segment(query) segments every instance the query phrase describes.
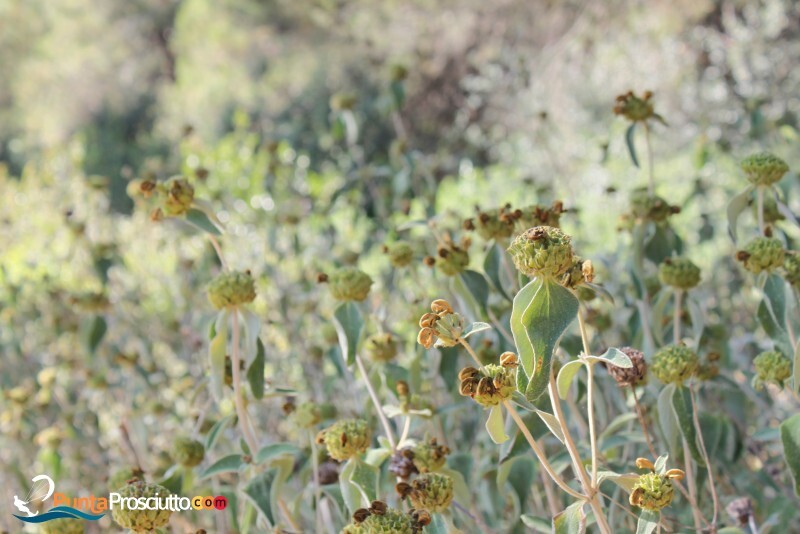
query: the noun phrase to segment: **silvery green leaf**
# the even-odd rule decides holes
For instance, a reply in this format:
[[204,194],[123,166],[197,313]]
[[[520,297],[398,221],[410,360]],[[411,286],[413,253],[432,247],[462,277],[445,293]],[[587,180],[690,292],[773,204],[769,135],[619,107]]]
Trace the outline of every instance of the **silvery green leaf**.
[[227,352],[228,332],[228,320],[229,312],[226,310],[221,310],[218,314],[215,323],[214,336],[209,345],[209,353],[210,381],[212,393],[217,402],[221,401],[224,395],[225,368],[225,364]]
[[699,444],[698,433],[693,420],[693,415],[690,393],[686,387],[678,385],[673,396],[673,407],[679,428],[688,446],[690,453],[699,466],[704,467],[705,463]]
[[218,474],[230,472],[237,472],[244,464],[242,454],[231,454],[221,458],[208,467],[199,475],[198,479],[201,480]]
[[358,307],[355,303],[349,301],[341,304],[337,307],[334,313],[334,325],[338,335],[342,356],[348,366],[354,364],[358,344],[364,324],[362,315]]
[[562,430],[558,420],[554,415],[544,411],[536,410],[537,415],[539,416],[553,434],[560,442],[565,443],[565,438]]
[[600,362],[604,362],[608,364],[623,368],[631,368],[633,365],[629,357],[617,348],[609,348],[605,353],[599,356],[589,355],[583,355],[579,358],[593,364]]
[[288,443],[276,443],[262,447],[256,454],[254,459],[257,464],[263,463],[273,459],[275,457],[287,455],[296,455],[301,451],[296,445]]
[[219,228],[215,225],[204,211],[198,209],[192,208],[187,211],[185,216],[185,220],[197,228],[212,235],[219,236],[222,234]]
[[265,365],[265,350],[263,344],[260,339],[256,339],[256,355],[250,364],[247,370],[247,379],[254,398],[261,399],[264,397],[265,383],[264,375]]
[[372,466],[376,467],[380,467],[392,454],[391,448],[379,447],[381,448],[377,448],[368,450],[365,456],[365,463]]
[[492,328],[490,324],[482,322],[475,322],[466,328],[462,334],[461,337],[465,339],[474,334],[482,331],[489,330]]
[[577,373],[584,364],[581,360],[571,360],[563,365],[559,371],[558,376],[556,381],[558,394],[561,399],[566,399],[571,385]]
[[662,474],[666,472],[667,463],[669,456],[665,454],[660,456],[655,460],[654,465],[654,469],[656,473]]
[[746,208],[750,200],[753,189],[752,185],[742,192],[733,197],[728,204],[727,209],[728,230],[731,237],[735,244],[737,238],[737,225],[738,219],[741,214]]
[[565,510],[553,517],[553,532],[556,534],[582,534],[585,530],[585,515],[583,509],[586,501],[579,501],[568,506]]
[[633,122],[627,129],[625,135],[626,144],[632,161],[637,168],[640,167],[636,152],[634,138],[635,129],[637,122]]
[[489,416],[486,423],[486,428],[490,436],[494,443],[500,444],[508,440],[509,438],[505,431],[505,422],[503,416],[502,405],[496,405],[490,409]]
[[657,527],[660,520],[660,513],[646,510],[641,510],[637,524],[637,529],[636,534],[651,534]]
[[795,414],[784,421],[780,426],[780,434],[783,447],[784,457],[792,475],[795,485],[795,491],[796,495],[800,496],[800,414]]
[[640,476],[633,474],[620,474],[610,471],[600,471],[598,474],[598,484],[599,484],[607,480],[616,484],[629,494],[632,491]]

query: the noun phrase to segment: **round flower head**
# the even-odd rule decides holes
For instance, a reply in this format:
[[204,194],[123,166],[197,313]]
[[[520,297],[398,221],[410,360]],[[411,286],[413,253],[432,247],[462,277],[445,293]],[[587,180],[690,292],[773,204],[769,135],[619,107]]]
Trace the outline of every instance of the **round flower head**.
[[630,495],[630,504],[649,511],[657,512],[666,507],[670,504],[674,496],[674,488],[669,477],[653,472],[640,475]]
[[408,497],[415,508],[426,510],[433,513],[439,513],[445,511],[449,506],[453,498],[453,481],[449,476],[438,473],[424,473],[415,478],[411,484],[399,483],[397,489],[403,498]]
[[469,255],[466,249],[452,243],[438,249],[438,258],[434,264],[447,276],[454,276],[464,271],[469,266]]
[[[117,524],[136,533],[153,531],[158,528],[165,526],[168,522],[172,512],[168,509],[162,510],[151,510],[143,509],[135,510],[124,507],[115,507],[112,511],[112,517]],[[171,495],[168,489],[156,484],[148,484],[142,481],[135,481],[117,490],[123,500],[131,498],[158,498],[160,506],[166,508],[165,499]]]
[[179,437],[173,443],[171,451],[171,456],[174,461],[182,466],[191,468],[197,466],[203,461],[205,453],[205,446],[200,442],[188,437]]
[[486,212],[479,210],[475,218],[466,220],[463,227],[470,230],[474,229],[484,240],[502,240],[510,237],[513,233],[516,220],[522,216],[521,210],[512,210],[509,203],[496,211]]
[[789,168],[785,161],[768,152],[762,152],[750,156],[744,159],[740,164],[741,168],[745,173],[747,178],[752,184],[760,186],[768,186],[780,180],[789,170]]
[[387,255],[392,266],[399,268],[407,266],[413,261],[414,255],[414,249],[410,243],[403,241],[398,241],[384,247],[384,251]]
[[334,459],[340,461],[345,461],[366,451],[370,444],[371,439],[371,435],[366,421],[358,419],[358,420],[351,419],[338,421],[328,428],[320,432],[317,437],[317,442],[326,446],[329,455]]
[[296,406],[293,406],[290,412],[290,417],[293,425],[302,429],[309,429],[313,428],[322,421],[322,410],[316,403],[310,402],[303,402]]
[[630,197],[631,211],[634,219],[656,222],[662,222],[672,215],[680,212],[679,206],[672,206],[660,196],[651,195],[647,189],[640,188],[633,191]]
[[784,277],[787,282],[796,288],[800,287],[800,254],[793,253],[791,254],[786,254],[783,266],[784,272]]
[[615,380],[620,387],[631,386],[635,386],[646,383],[647,367],[643,353],[636,349],[629,347],[624,347],[619,349],[630,358],[633,366],[629,368],[625,368],[613,365],[608,365],[607,370]]
[[366,353],[371,360],[375,362],[390,362],[397,354],[398,349],[396,338],[389,333],[381,333],[369,337],[365,342]]
[[220,309],[246,304],[252,302],[256,296],[254,280],[248,272],[233,271],[222,273],[212,280],[207,289],[208,297],[211,303],[215,308]]
[[792,375],[792,364],[790,360],[784,356],[780,351],[764,351],[755,358],[754,363],[756,374],[753,380],[754,387],[761,389],[763,384],[770,383],[783,387],[785,381]]
[[653,105],[651,101],[652,97],[652,92],[646,91],[641,98],[633,94],[630,90],[628,93],[617,96],[613,110],[616,115],[621,115],[633,122],[638,122],[645,121],[655,116]]
[[758,274],[764,271],[771,271],[782,266],[784,262],[785,252],[781,241],[775,238],[763,237],[758,237],[749,242],[744,250],[737,252],[737,259],[742,262],[745,269],[754,274]]
[[194,199],[194,189],[187,179],[182,177],[172,177],[163,184],[163,189],[166,194],[166,199],[162,207],[162,211],[168,216],[177,216],[184,215],[192,206]]
[[483,371],[470,367],[465,368],[459,373],[460,385],[460,393],[465,396],[469,396],[484,407],[492,407],[510,399],[515,390],[516,362],[516,357],[513,364],[502,365],[492,364],[484,366]]
[[338,270],[327,279],[331,294],[335,299],[342,301],[362,301],[366,299],[368,295],[373,282],[370,276],[358,269],[353,267],[347,267]]
[[666,258],[659,266],[659,278],[661,282],[680,290],[687,290],[696,287],[700,281],[700,270],[690,259],[679,257],[674,258]]
[[109,477],[108,484],[108,489],[111,491],[115,491],[125,485],[130,481],[137,480],[145,480],[143,471],[136,467],[126,467],[115,470]]
[[695,352],[688,347],[675,345],[670,345],[659,350],[654,356],[650,369],[655,376],[662,382],[666,384],[674,383],[681,384],[692,376],[698,368],[698,358]]
[[446,446],[438,444],[436,438],[433,438],[428,441],[419,443],[410,449],[413,454],[411,459],[417,471],[423,473],[437,471],[446,465],[446,456],[450,453],[450,449]]
[[519,231],[538,226],[547,226],[557,228],[559,227],[561,214],[566,211],[561,201],[555,201],[550,208],[537,205],[529,206],[518,210],[520,216],[517,218],[516,227]]
[[567,272],[573,264],[573,253],[570,237],[559,229],[545,226],[540,226],[529,229],[515,238],[508,250],[517,269],[528,277],[556,278]]
[[344,527],[340,534],[418,534],[424,524],[429,524],[430,518],[421,522],[419,513],[412,510],[411,513],[407,514],[387,506],[379,501],[375,501],[369,509],[359,509],[354,514],[352,523]]
[[68,518],[61,518],[47,521],[41,524],[40,531],[41,534],[83,534],[85,530],[86,521],[82,519]]

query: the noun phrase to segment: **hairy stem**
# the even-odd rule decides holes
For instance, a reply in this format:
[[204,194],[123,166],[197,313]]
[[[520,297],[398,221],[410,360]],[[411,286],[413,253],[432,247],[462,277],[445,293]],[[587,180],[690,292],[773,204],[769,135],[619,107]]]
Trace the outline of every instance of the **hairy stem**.
[[679,345],[681,338],[681,312],[683,296],[683,290],[676,290],[675,294],[673,316],[673,336],[675,345]]
[[390,424],[384,413],[378,396],[372,385],[365,367],[360,355],[356,354],[355,356],[355,360],[361,374],[379,418],[384,429],[385,434],[393,451],[396,451],[397,443]]
[[583,495],[569,487],[554,470],[541,447],[533,437],[522,419],[510,401],[504,401],[504,406],[509,413],[528,442],[543,467],[557,485],[565,492],[574,497],[582,500],[586,500],[587,496]]
[[712,467],[704,441],[703,435],[699,420],[698,409],[695,397],[694,385],[692,382],[689,387],[691,403],[692,403],[693,423],[697,432],[700,449],[703,459],[705,463],[708,476],[708,483],[712,497],[713,507],[712,525],[712,530],[715,530],[718,518],[720,505],[715,486],[715,481]]
[[648,163],[648,192],[650,196],[653,196],[655,192],[654,163],[652,147],[650,136],[650,129],[647,122],[643,121],[645,135],[645,139]]
[[635,405],[635,410],[646,441],[647,446],[650,453],[653,458],[657,458],[658,456],[654,446],[647,426],[643,408],[638,399],[635,386],[631,386],[631,390]]
[[234,393],[234,399],[237,415],[243,436],[250,450],[250,454],[255,455],[258,451],[258,443],[252,430],[249,423],[248,413],[245,405],[241,387],[239,323],[238,314],[238,310],[234,307],[231,312],[232,320],[232,346],[231,350],[232,370],[232,382]]
[[224,271],[228,270],[227,264],[222,252],[221,247],[219,242],[215,236],[211,234],[207,234],[210,242],[215,250],[218,258],[222,267]]
[[764,207],[764,189],[761,185],[756,188],[757,204],[757,216],[759,232],[760,235],[765,235]]
[[[592,475],[591,482],[594,489],[597,485],[598,457],[598,449],[596,437],[594,410],[594,386],[593,365],[587,362],[587,408],[591,453],[591,469]],[[583,346],[584,355],[590,355],[590,350],[587,332],[582,313],[578,312],[578,320]]]
[[[697,503],[697,495],[696,482],[693,471],[692,460],[687,441],[683,437],[683,450],[685,465],[685,470],[687,483],[690,499],[693,503]],[[703,529],[701,524],[703,520],[699,507],[695,505],[692,510],[696,531],[700,532]]]
[[322,497],[321,486],[319,476],[319,459],[317,453],[316,446],[313,434],[309,430],[308,435],[312,461],[313,477],[315,500],[315,510],[316,532],[323,532],[320,505]]

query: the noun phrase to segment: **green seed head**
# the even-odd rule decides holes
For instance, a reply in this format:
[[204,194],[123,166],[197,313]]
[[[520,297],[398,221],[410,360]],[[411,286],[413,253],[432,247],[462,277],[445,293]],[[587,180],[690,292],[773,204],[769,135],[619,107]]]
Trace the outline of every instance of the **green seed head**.
[[366,299],[370,291],[373,281],[370,276],[358,269],[353,267],[345,267],[337,271],[329,277],[328,281],[331,294],[335,299],[342,301],[362,301]]
[[453,498],[453,481],[449,476],[438,473],[425,473],[418,476],[411,484],[412,489],[408,495],[413,506],[418,509],[422,509],[434,513],[439,513],[445,511],[449,506]]
[[652,195],[645,189],[640,188],[633,191],[630,198],[631,210],[634,219],[655,222],[660,222],[664,221],[670,216],[681,210],[676,206],[672,206],[660,196]]
[[114,491],[126,485],[130,481],[135,479],[145,481],[144,474],[140,469],[133,467],[125,467],[115,470],[110,476],[108,482],[108,488],[110,491]]
[[383,514],[369,514],[364,520],[357,523],[355,521],[344,527],[340,534],[416,534],[419,532],[418,525],[411,515],[402,512],[392,508],[387,508]]
[[674,488],[670,480],[667,476],[653,472],[641,475],[635,485],[630,498],[630,502],[634,505],[646,510],[656,512],[668,506],[671,502],[674,496]]
[[322,421],[322,410],[316,403],[310,402],[303,402],[296,406],[291,414],[291,418],[294,425],[299,428],[305,429],[309,429],[313,428]]
[[454,244],[450,244],[446,247],[440,247],[438,250],[438,258],[435,264],[445,276],[455,276],[464,271],[469,266],[469,254],[466,249]]
[[740,164],[741,168],[745,173],[747,178],[752,184],[760,186],[768,186],[777,182],[790,170],[785,161],[768,152],[762,152],[750,156],[744,159]]
[[207,290],[209,300],[215,308],[220,309],[243,305],[251,302],[256,298],[255,285],[253,278],[248,272],[242,272],[234,271],[221,273],[208,285]]
[[662,283],[681,290],[687,290],[696,287],[700,281],[700,269],[690,260],[686,258],[679,257],[675,258],[666,258],[659,266],[659,279]]
[[436,347],[452,347],[458,344],[458,340],[462,334],[465,327],[465,320],[459,313],[450,313],[442,316],[434,325],[435,334],[438,339],[436,343]]
[[389,333],[383,333],[370,336],[365,342],[365,347],[368,357],[374,362],[390,362],[397,354],[398,348],[396,338]]
[[519,211],[520,216],[516,220],[516,229],[519,231],[538,226],[547,226],[555,228],[559,227],[561,215],[565,210],[561,201],[555,201],[550,208],[544,206],[534,205],[523,208]]
[[403,241],[398,241],[384,247],[385,252],[389,258],[391,265],[397,268],[401,268],[410,265],[414,258],[414,248],[410,243]]
[[53,520],[47,521],[41,524],[40,531],[41,534],[84,534],[86,521],[81,519],[67,518],[60,518]]
[[194,189],[187,179],[182,177],[173,177],[168,180],[161,186],[161,190],[165,193],[166,197],[162,207],[163,213],[168,216],[177,216],[184,215],[192,206],[194,199]]
[[744,250],[737,253],[737,259],[742,262],[745,269],[754,274],[758,274],[764,271],[771,271],[782,266],[785,258],[785,251],[780,240],[775,238],[763,237],[758,237],[749,242],[746,246]]
[[627,93],[616,97],[615,105],[613,109],[614,113],[623,116],[632,122],[645,121],[655,116],[653,105],[651,101],[652,97],[652,92],[646,91],[641,97],[635,96],[631,90]]
[[174,442],[171,449],[171,457],[177,463],[182,466],[191,468],[200,464],[204,460],[205,449],[203,443],[188,437],[179,437]]
[[320,432],[317,437],[317,442],[326,446],[329,455],[334,459],[340,461],[344,461],[363,453],[370,446],[371,436],[366,420],[352,420],[342,420],[337,422],[328,428]]
[[800,287],[800,254],[786,254],[783,267],[784,269],[784,277],[787,282],[796,288]]
[[[145,532],[150,532],[167,524],[172,512],[168,510],[134,510],[120,507],[112,509],[112,517],[117,524],[136,533]],[[165,499],[171,494],[168,489],[156,484],[148,484],[142,481],[135,481],[117,490],[122,499],[135,498],[143,498],[148,499],[157,497],[162,507],[166,507]]]
[[784,356],[780,351],[764,351],[756,357],[754,361],[756,375],[753,381],[755,387],[760,388],[765,384],[770,383],[783,387],[785,381],[792,375],[792,364],[790,360]]
[[447,446],[439,445],[436,439],[433,438],[428,441],[419,443],[412,448],[413,457],[412,458],[413,464],[420,473],[435,472],[445,466],[447,455],[451,452]]
[[573,264],[573,251],[570,237],[559,229],[545,226],[540,226],[529,229],[515,238],[508,250],[511,255],[517,269],[528,277],[556,278],[567,272]]
[[698,368],[698,358],[695,352],[689,348],[684,346],[670,345],[659,350],[654,356],[650,369],[655,376],[662,382],[666,384],[674,383],[681,384],[692,376]]
[[469,367],[462,370],[459,376],[461,381],[460,390],[462,395],[471,397],[484,407],[493,407],[511,398],[515,389],[516,365],[505,366],[496,364],[485,365],[482,371]]

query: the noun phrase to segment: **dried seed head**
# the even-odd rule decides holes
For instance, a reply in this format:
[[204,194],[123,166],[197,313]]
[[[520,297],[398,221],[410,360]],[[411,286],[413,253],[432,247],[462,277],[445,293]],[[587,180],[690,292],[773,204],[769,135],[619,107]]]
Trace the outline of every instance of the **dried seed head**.
[[388,509],[388,505],[382,501],[374,500],[371,504],[369,510],[372,514],[379,515],[385,515]]
[[503,352],[500,357],[500,365],[504,367],[512,368],[516,368],[518,366],[518,362],[517,355],[512,352]]
[[431,328],[425,327],[427,328],[422,328],[418,334],[417,342],[421,345],[428,349],[432,347],[435,341],[435,331]]
[[648,469],[652,471],[656,470],[653,462],[645,458],[637,458],[635,464],[637,468],[642,469]]
[[726,510],[730,517],[741,526],[748,524],[754,512],[752,500],[748,497],[740,497],[730,502],[726,508]]
[[352,517],[354,523],[359,524],[365,521],[371,514],[370,510],[363,508],[357,509],[354,513]]
[[438,315],[447,314],[451,314],[455,312],[449,302],[443,299],[435,299],[431,304],[431,308],[432,312]]
[[459,373],[458,377],[460,381],[462,381],[473,378],[479,375],[480,371],[473,367],[467,367],[462,369]]
[[624,347],[619,349],[629,357],[633,365],[629,368],[625,368],[612,365],[606,365],[608,371],[620,387],[640,385],[646,383],[647,373],[647,366],[644,355],[641,351],[630,347]]
[[685,476],[685,472],[679,469],[669,469],[665,474],[666,477],[670,479],[674,479],[680,481],[681,479],[682,481]]

